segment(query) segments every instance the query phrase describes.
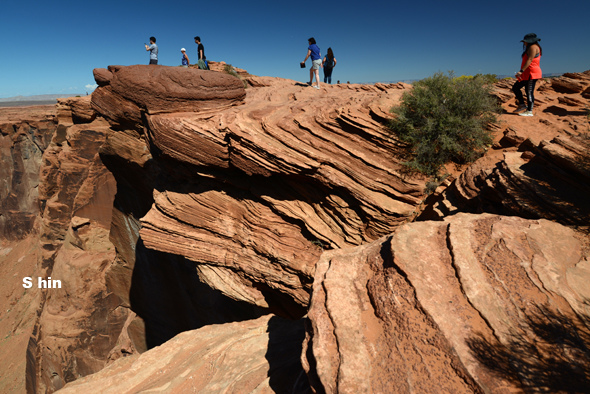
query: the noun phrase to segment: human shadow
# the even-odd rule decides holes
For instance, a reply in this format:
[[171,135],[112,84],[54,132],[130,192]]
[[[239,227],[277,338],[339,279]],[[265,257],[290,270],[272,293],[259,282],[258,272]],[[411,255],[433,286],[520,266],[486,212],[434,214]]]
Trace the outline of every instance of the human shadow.
[[558,116],[587,116],[587,112],[585,111],[580,110],[576,111],[571,111],[565,108],[553,105],[543,110],[543,112],[552,114]]
[[586,315],[566,315],[543,305],[527,315],[523,323],[530,329],[526,332],[513,330],[508,340],[501,343],[497,340],[489,340],[480,335],[468,339],[467,343],[473,355],[489,370],[498,376],[520,387],[526,392],[554,393],[558,392],[577,393],[590,393],[590,317]]

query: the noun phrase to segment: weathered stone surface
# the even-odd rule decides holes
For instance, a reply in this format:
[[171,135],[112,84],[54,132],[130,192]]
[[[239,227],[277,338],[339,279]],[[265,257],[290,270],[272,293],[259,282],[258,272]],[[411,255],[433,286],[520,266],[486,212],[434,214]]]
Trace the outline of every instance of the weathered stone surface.
[[[568,319],[573,326],[564,329],[573,335],[589,331],[577,316],[589,316],[590,289],[583,284],[590,279],[590,262],[586,246],[571,229],[545,220],[534,221],[511,217],[459,214],[439,222],[421,222],[403,225],[393,235],[357,248],[326,252],[319,261],[309,313],[311,327],[307,338],[306,365],[315,365],[316,380],[312,382],[318,392],[451,392],[456,393],[526,391],[544,388],[547,381],[535,379],[543,373],[552,374],[551,356],[570,363],[572,370],[559,372],[561,380],[550,383],[554,390],[576,387],[580,382],[566,381],[580,376],[576,368],[585,368],[590,361],[587,354],[578,360],[578,350],[553,335],[542,339],[548,342],[539,343],[541,332],[536,324],[552,324],[550,314]],[[510,354],[510,346],[521,338],[526,346]],[[528,370],[522,367],[531,357],[535,359]],[[500,365],[508,355],[512,358],[510,365]]]
[[140,65],[133,66],[109,66],[109,70],[97,70],[94,74],[99,86],[92,95],[92,107],[116,125],[135,126],[141,124],[141,111],[152,114],[157,113],[188,112],[203,112],[220,109],[239,104],[243,101],[245,94],[244,84],[237,78],[222,72],[212,72],[190,68]]
[[302,322],[293,322],[269,315],[254,320],[222,325],[212,325],[201,329],[180,334],[166,343],[139,356],[135,355],[120,360],[98,373],[69,384],[60,392],[64,394],[86,392],[119,393],[132,393],[150,391],[161,391],[169,393],[208,392],[272,393],[276,392],[301,393],[309,392],[309,387],[299,359],[304,332]]
[[[580,324],[588,313],[580,305],[589,268],[584,244],[572,239],[572,232],[552,222],[459,214],[444,221],[407,224],[426,207],[419,219],[482,211],[535,218],[544,217],[583,229],[588,220],[588,163],[584,95],[590,88],[585,73],[563,76],[582,85],[581,93],[560,93],[548,82],[540,83],[534,118],[515,117],[511,82],[498,83],[498,96],[503,102],[502,123],[494,129],[495,145],[475,165],[459,168],[425,201],[425,179],[403,175],[397,143],[383,125],[408,85],[392,84],[323,86],[319,91],[294,81],[243,75],[250,87],[236,96],[222,98],[215,71],[114,67],[94,72],[100,86],[91,98],[61,100],[51,146],[44,150],[40,182],[40,241],[32,234],[19,243],[3,242],[0,247],[0,276],[19,273],[0,294],[0,351],[19,352],[19,357],[0,357],[7,374],[0,375],[0,391],[11,381],[31,391],[48,392],[105,367],[104,374],[81,382],[85,391],[141,389],[178,391],[247,388],[255,381],[259,391],[290,391],[294,381],[305,381],[297,365],[279,366],[273,355],[286,353],[277,342],[300,346],[300,322],[281,322],[277,331],[270,320],[247,321],[271,312],[296,319],[306,314],[312,290],[311,333],[304,351],[308,373],[316,388],[331,391],[433,391],[472,392],[514,390],[577,391],[571,382],[588,382],[576,372],[588,370],[583,345],[544,346],[529,357],[539,339],[585,337]],[[24,292],[20,283],[23,272],[61,280],[63,289]],[[569,331],[539,332],[538,325],[550,319]],[[216,376],[202,375],[208,359],[223,365]],[[199,88],[176,78],[195,71]],[[14,134],[15,125],[0,123],[2,138]],[[163,372],[137,376],[151,364]],[[180,332],[200,328],[194,336],[181,336],[166,343]],[[211,342],[228,351],[217,358]],[[574,375],[556,376],[572,364]],[[160,362],[177,363],[178,368],[158,367]],[[146,71],[152,77],[136,84]],[[26,247],[38,258],[25,256]],[[187,341],[198,344],[192,351]]]
[[560,77],[554,78],[551,79],[551,88],[555,91],[559,93],[581,93],[590,83],[590,73],[586,72],[584,73],[567,73]]
[[513,215],[532,219],[543,218],[582,229],[588,229],[590,221],[590,201],[587,197],[590,192],[590,157],[589,153],[590,141],[584,137],[557,137],[550,142],[545,140],[535,150],[533,154],[527,155],[520,152],[504,152],[504,159],[493,168],[487,167],[486,162],[476,163],[463,173],[451,187],[444,192],[443,199],[422,213],[421,219],[435,218],[459,211],[476,212],[486,212],[507,215]]
[[36,234],[32,233],[24,238],[16,240],[0,239],[0,277],[3,281],[0,290],[0,392],[10,394],[34,392],[30,383],[33,378],[27,369],[30,339],[34,331],[43,290],[32,288],[27,289],[23,287],[23,279],[27,277],[36,282],[41,270],[38,266],[37,260],[41,252]]
[[41,159],[57,127],[57,123],[55,119],[55,107],[24,107],[19,108],[0,108],[0,239],[11,240],[22,239],[32,232],[39,214],[38,199],[39,174]]

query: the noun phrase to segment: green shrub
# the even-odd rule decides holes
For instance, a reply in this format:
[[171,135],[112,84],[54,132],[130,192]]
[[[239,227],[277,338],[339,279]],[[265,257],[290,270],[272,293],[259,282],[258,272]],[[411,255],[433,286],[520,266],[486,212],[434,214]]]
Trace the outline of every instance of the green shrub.
[[411,91],[404,93],[399,106],[392,109],[393,113],[397,115],[390,123],[390,127],[408,147],[410,159],[404,163],[410,170],[437,177],[442,166],[450,161],[461,164],[475,160],[492,141],[488,126],[495,121],[499,108],[496,100],[490,93],[489,78],[478,77],[468,78],[454,78],[453,72],[447,74],[439,73],[415,83]]
[[224,72],[237,78],[241,80],[244,85],[244,89],[248,87],[248,85],[247,81],[246,81],[240,77],[238,73],[237,73],[232,65],[228,64],[227,63],[224,67]]
[[225,64],[224,67],[224,72],[226,72],[226,73],[239,78],[238,74],[237,73],[233,67],[233,66],[229,64]]

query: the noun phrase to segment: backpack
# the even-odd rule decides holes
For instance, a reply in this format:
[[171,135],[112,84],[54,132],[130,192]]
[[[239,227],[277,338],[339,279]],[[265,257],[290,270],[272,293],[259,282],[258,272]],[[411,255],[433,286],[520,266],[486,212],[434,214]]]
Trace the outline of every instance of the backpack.
[[324,66],[325,67],[329,68],[333,68],[334,66],[334,58],[330,58],[329,56],[326,56],[326,62]]

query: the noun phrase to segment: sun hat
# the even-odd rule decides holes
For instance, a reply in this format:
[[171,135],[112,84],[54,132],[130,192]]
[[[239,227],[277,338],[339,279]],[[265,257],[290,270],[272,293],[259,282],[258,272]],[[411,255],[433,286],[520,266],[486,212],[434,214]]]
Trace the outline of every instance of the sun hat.
[[523,40],[520,41],[523,42],[530,44],[533,44],[539,41],[541,41],[541,39],[537,37],[538,36],[534,33],[530,33],[525,35]]
[[187,50],[185,48],[181,48],[181,52],[185,52]]

